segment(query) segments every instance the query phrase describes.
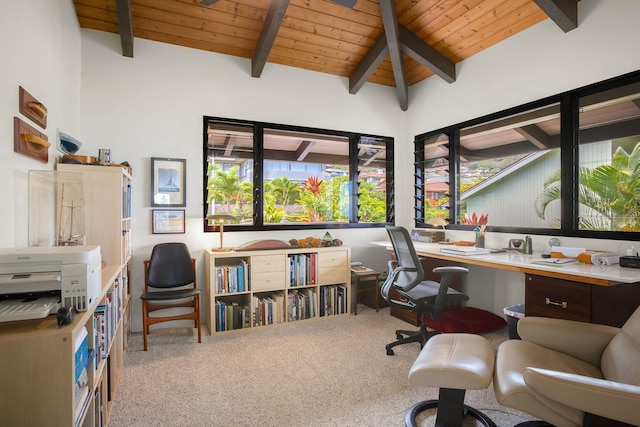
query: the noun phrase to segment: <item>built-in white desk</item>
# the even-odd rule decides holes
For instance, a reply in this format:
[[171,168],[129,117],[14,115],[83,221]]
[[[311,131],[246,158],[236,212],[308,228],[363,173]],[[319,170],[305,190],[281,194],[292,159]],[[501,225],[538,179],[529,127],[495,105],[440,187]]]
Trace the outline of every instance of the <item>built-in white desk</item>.
[[[619,265],[601,266],[590,264],[582,264],[566,266],[549,266],[537,264],[532,264],[532,260],[541,259],[541,253],[527,255],[514,251],[510,251],[479,255],[461,256],[446,254],[439,251],[444,247],[451,247],[435,243],[427,243],[414,241],[414,246],[418,255],[469,264],[523,272],[541,276],[558,278],[592,284],[606,286],[623,283],[635,283],[640,282],[640,269],[621,267]],[[372,243],[393,250],[390,241],[378,241]]]
[[[640,305],[640,269],[621,267],[617,265],[603,266],[588,264],[582,264],[566,266],[552,266],[533,264],[531,261],[542,258],[540,253],[528,255],[513,251],[467,256],[445,254],[439,250],[446,246],[436,243],[415,242],[414,246],[419,256],[465,264],[521,272],[525,274],[525,315],[539,315],[608,324],[620,326],[633,310]],[[392,250],[391,241],[377,241],[371,243]]]

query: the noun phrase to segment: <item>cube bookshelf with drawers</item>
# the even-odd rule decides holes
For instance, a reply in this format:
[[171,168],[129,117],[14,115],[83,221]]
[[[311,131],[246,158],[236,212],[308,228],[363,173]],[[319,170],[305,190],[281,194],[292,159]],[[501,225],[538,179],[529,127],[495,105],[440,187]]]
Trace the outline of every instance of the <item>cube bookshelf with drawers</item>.
[[208,249],[205,254],[206,270],[206,321],[211,334],[234,330],[350,313],[350,269],[351,255],[349,247],[305,248],[219,252]]

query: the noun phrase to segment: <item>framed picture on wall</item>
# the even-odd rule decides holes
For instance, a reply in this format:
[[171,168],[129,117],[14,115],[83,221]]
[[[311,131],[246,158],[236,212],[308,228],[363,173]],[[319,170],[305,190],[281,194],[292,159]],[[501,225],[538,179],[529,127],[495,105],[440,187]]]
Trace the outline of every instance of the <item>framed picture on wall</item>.
[[186,207],[186,159],[159,158],[151,157],[151,207]]
[[176,234],[185,233],[185,210],[152,210],[152,230],[153,234]]

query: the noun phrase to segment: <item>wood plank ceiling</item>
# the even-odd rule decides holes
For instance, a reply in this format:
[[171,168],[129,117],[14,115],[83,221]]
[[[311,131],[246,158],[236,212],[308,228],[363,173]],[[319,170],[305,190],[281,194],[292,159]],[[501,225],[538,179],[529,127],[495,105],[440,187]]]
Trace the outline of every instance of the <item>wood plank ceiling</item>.
[[548,18],[552,19],[565,32],[577,27],[577,0],[357,0],[352,8],[344,5],[355,1],[344,0],[73,0],[80,27],[121,34],[123,55],[134,57],[134,38],[140,38],[251,59],[251,75],[258,78],[269,62],[349,78],[349,92],[356,93],[366,82],[395,87],[402,110],[408,109],[408,87],[435,74],[449,83],[456,80],[456,64]]

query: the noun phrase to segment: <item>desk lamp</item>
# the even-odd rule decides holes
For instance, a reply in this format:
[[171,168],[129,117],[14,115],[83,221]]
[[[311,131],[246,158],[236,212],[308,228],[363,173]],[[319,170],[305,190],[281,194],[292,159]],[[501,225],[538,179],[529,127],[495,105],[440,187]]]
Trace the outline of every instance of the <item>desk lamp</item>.
[[440,217],[431,217],[425,222],[435,227],[441,226],[442,227],[445,238],[445,242],[449,241],[446,237],[446,231],[445,227],[448,223],[444,218]]
[[237,219],[233,215],[227,214],[211,214],[206,217],[207,221],[212,221],[219,225],[220,244],[219,248],[213,248],[212,250],[216,252],[224,252],[232,250],[223,248],[223,233],[224,223],[227,221],[234,221]]

